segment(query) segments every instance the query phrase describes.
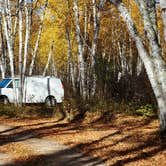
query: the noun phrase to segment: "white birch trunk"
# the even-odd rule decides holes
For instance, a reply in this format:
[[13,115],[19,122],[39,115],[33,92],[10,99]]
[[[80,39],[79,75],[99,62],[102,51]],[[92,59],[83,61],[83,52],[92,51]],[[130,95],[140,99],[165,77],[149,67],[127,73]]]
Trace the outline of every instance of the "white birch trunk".
[[6,1],[5,0],[6,4],[5,5],[2,9],[3,24],[4,28],[4,32],[6,37],[8,52],[10,62],[11,78],[12,76],[13,85],[15,93],[14,97],[15,99],[15,105],[17,105],[18,101],[17,103],[16,88],[14,82],[15,73],[14,68],[14,58],[13,47],[12,34],[11,29],[12,31],[12,23],[11,19],[13,19],[9,17],[11,17],[11,14],[7,14],[12,12],[9,12],[10,9],[6,7],[8,6]]
[[47,6],[48,4],[48,0],[45,0],[45,3],[43,9],[43,13],[41,17],[39,28],[38,34],[34,50],[31,63],[30,66],[29,73],[30,77],[32,75],[35,62],[36,58],[39,45],[40,40],[43,27],[44,19],[46,11]]
[[47,61],[46,65],[43,72],[43,76],[45,76],[47,71],[52,57],[54,45],[54,41],[53,41],[50,47],[50,49]]
[[143,63],[140,57],[138,55],[137,59],[136,70],[136,75],[139,76],[140,76],[141,73],[143,68]]
[[2,15],[3,16],[3,20],[4,32],[6,37],[8,50],[9,57],[10,61],[11,73],[12,77],[14,77],[14,69],[13,56],[12,43],[11,34],[11,30],[10,32],[11,28],[8,28],[9,26],[7,21],[8,19],[6,15],[6,13],[4,9]]
[[153,58],[153,63],[154,61],[156,73],[158,73],[158,79],[160,83],[162,86],[163,95],[165,96],[165,100],[166,98],[166,66],[165,62],[162,58],[162,53],[161,48],[158,37],[157,23],[156,11],[154,10],[155,6],[153,5],[155,5],[153,0],[145,1],[147,0],[141,0],[137,1],[138,5],[139,5],[140,11],[142,15],[144,23],[144,28],[146,32],[148,40],[149,40],[150,50],[150,54]]
[[54,56],[52,56],[52,75],[56,77],[58,76],[56,65]]
[[69,73],[71,80],[74,93],[76,89],[75,84],[74,69],[74,67],[72,59],[72,53],[71,44],[69,30],[67,26],[66,27],[66,37],[68,45],[68,61],[69,69]]
[[85,51],[87,38],[87,18],[88,12],[87,5],[85,2],[84,6],[85,10],[84,23],[84,34],[83,47],[83,54]]
[[25,20],[26,26],[26,32],[24,46],[24,54],[23,69],[22,74],[23,78],[22,76],[23,80],[24,83],[24,79],[26,72],[27,61],[28,53],[28,49],[30,37],[30,26],[31,26],[29,21],[30,19],[29,18],[29,14],[26,0],[24,3],[25,9],[25,18],[26,22]]
[[[9,36],[12,40],[12,29],[13,29],[12,25],[12,21],[11,8],[10,0],[5,0],[6,6],[7,6],[6,10],[7,16],[6,14],[7,18],[6,21],[7,19],[8,30]],[[13,46],[13,41],[12,43],[12,48]]]
[[1,74],[1,78],[4,79],[5,77],[5,69],[4,65],[2,61],[2,59],[0,59],[0,64]]
[[22,77],[23,76],[22,69],[23,65],[22,67],[22,58],[23,42],[23,35],[22,30],[23,32],[23,27],[22,12],[22,0],[20,0],[19,3],[19,31],[18,29],[19,37],[19,74],[20,78],[19,93],[19,103],[22,107],[22,98],[23,96],[22,89],[23,85],[22,87],[23,84]]
[[117,43],[117,48],[118,46],[120,60],[121,68],[121,77],[124,77],[127,73],[127,67],[126,69],[127,65],[127,61],[124,52],[125,54],[124,47],[124,42],[122,46],[121,45],[119,41]]
[[22,57],[23,43],[23,33],[22,35],[23,27],[22,12],[22,5],[21,1],[23,0],[20,0],[19,3],[19,31],[18,29],[19,37],[19,73],[22,74]]
[[3,30],[2,27],[2,19],[0,15],[0,45],[1,49],[0,47],[1,51],[0,64],[0,66],[2,79],[5,78],[6,69],[5,56],[5,52],[4,47],[5,49],[4,44]]
[[92,80],[91,91],[91,95],[93,96],[95,95],[96,87],[96,80],[97,78],[96,79],[95,67],[96,61],[97,57],[96,59],[97,48],[98,38],[100,27],[100,18],[102,6],[104,1],[103,0],[99,0],[98,6],[96,8],[96,0],[92,0],[93,6],[93,15],[94,27],[94,31],[92,45],[91,61],[91,70]]
[[78,63],[79,67],[80,81],[81,89],[81,93],[84,99],[86,98],[86,94],[85,81],[85,70],[84,65],[83,50],[83,45],[81,39],[80,21],[79,20],[79,12],[78,7],[77,0],[72,1],[74,2],[74,9],[73,7],[75,15],[76,29],[77,38],[78,46]]
[[158,105],[160,110],[160,114],[159,116],[160,120],[160,124],[161,132],[165,134],[166,130],[166,102],[162,89],[162,85],[161,87],[160,82],[158,79],[158,75],[157,77],[155,66],[156,68],[154,61],[153,63],[153,58],[150,57],[144,45],[142,40],[139,35],[137,31],[134,23],[127,9],[123,4],[123,3],[117,0],[115,1],[113,1],[109,0],[112,2],[116,5],[121,15],[126,23],[131,36],[135,40],[138,51],[141,58],[143,62],[148,76],[153,90],[157,100]]

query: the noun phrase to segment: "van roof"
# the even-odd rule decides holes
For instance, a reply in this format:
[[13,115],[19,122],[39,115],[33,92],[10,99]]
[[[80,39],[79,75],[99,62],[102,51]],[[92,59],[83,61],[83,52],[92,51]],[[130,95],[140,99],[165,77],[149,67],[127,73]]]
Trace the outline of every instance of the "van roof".
[[[38,75],[34,75],[32,76],[24,76],[27,77],[42,78],[56,78],[59,79],[57,77],[53,76],[46,76]],[[20,76],[18,75],[13,78],[15,79],[20,79]],[[12,77],[5,77],[7,78],[3,78],[6,79],[12,79]]]

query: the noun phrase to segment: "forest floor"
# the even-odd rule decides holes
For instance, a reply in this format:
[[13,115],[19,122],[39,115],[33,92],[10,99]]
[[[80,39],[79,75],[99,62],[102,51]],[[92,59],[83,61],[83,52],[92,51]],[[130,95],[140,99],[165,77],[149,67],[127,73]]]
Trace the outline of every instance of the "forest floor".
[[[65,161],[65,157],[59,152],[57,157],[49,146],[55,147],[57,143],[61,146],[61,150],[66,153],[70,153],[78,159],[82,153],[85,157],[83,161],[88,164],[88,161],[92,161],[93,165],[98,165],[93,163],[94,161],[104,161],[109,166],[119,166],[123,165],[132,166],[166,166],[166,142],[159,139],[159,134],[158,130],[159,128],[157,119],[146,118],[139,116],[128,115],[121,113],[113,115],[109,115],[105,117],[101,117],[101,115],[96,113],[87,113],[83,120],[71,123],[66,120],[59,120],[55,118],[17,118],[10,118],[6,116],[0,116],[0,158],[7,159],[10,163],[10,159],[12,158],[11,162],[15,161],[16,165],[36,165],[45,166],[47,161],[52,158],[57,159],[49,165],[61,165],[56,162],[61,159]],[[35,151],[40,145],[44,148],[39,151]],[[40,142],[37,146],[34,142]],[[93,156],[93,158],[87,158],[87,156]],[[51,144],[47,143],[51,140]],[[75,165],[81,165],[80,163]]]

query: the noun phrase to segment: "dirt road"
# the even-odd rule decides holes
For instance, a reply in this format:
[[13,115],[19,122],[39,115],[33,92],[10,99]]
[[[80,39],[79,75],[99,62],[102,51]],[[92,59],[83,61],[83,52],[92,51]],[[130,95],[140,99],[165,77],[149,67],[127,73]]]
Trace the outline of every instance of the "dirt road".
[[[48,139],[38,138],[38,134],[34,132],[25,132],[24,130],[20,130],[19,127],[8,126],[3,124],[1,125],[0,126],[0,138],[1,136],[0,142],[1,146],[7,146],[7,144],[11,144],[13,151],[10,150],[11,147],[8,147],[4,153],[1,149],[0,156],[0,165],[27,165],[54,166],[90,166],[94,165],[99,166],[103,166],[105,165],[103,161],[101,159],[82,154],[77,151],[73,150],[69,147],[60,144],[55,141]],[[30,154],[29,155],[26,159],[26,154],[23,153],[27,150]],[[17,154],[17,152],[23,154]]]
[[95,115],[89,114],[83,121],[70,123],[64,120],[60,121],[55,120],[55,118],[31,119],[21,119],[16,118],[0,117],[0,159],[1,165],[11,165],[44,166],[89,166],[95,165],[122,166],[144,166],[155,165],[166,166],[166,142],[159,139],[159,132],[158,134],[159,125],[157,119],[152,119],[143,117],[118,114],[110,118],[106,117],[106,118]]

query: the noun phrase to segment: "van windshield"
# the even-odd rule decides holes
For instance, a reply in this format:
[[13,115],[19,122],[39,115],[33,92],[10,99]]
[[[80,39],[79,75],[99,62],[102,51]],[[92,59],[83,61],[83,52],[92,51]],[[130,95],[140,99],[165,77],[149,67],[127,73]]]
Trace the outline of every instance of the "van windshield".
[[0,88],[2,88],[6,87],[6,85],[12,80],[10,79],[3,79],[0,83]]

